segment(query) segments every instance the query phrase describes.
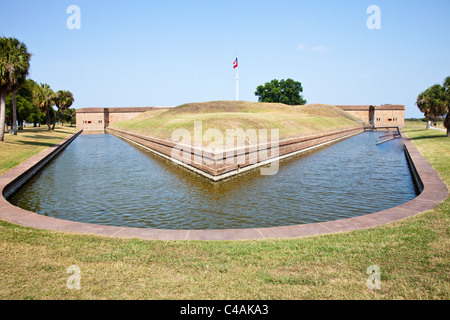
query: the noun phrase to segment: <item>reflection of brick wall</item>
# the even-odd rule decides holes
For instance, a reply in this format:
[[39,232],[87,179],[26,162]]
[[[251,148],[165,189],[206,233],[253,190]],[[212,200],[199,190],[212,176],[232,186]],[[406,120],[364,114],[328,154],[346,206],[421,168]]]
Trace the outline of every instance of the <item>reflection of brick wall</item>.
[[152,107],[137,107],[135,108],[86,108],[76,109],[76,125],[77,129],[82,129],[85,131],[102,131],[110,125],[118,121],[127,120],[134,118],[146,111],[157,109],[166,109],[168,108]]
[[[272,147],[271,142],[251,146],[247,145],[239,148],[229,149],[222,153],[206,153],[205,149],[190,147],[190,152],[186,149],[171,141],[159,139],[131,132],[115,129],[108,128],[108,132],[135,142],[152,150],[167,158],[184,163],[187,167],[202,174],[214,180],[218,180],[230,174],[237,173],[243,170],[257,166],[260,162],[273,160],[295,154],[302,150],[350,136],[364,131],[362,126],[357,126],[352,128],[342,129],[304,137],[287,139],[278,141]],[[229,152],[234,155],[229,158]],[[177,151],[172,153],[173,150]]]

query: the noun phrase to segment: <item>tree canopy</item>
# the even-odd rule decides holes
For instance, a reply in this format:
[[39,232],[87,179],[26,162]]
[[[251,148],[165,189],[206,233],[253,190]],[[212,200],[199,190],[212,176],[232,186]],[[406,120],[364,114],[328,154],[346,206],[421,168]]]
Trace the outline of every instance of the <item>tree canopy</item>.
[[9,93],[13,93],[13,120],[15,120],[15,93],[21,86],[24,83],[29,70],[31,54],[27,50],[26,45],[15,38],[11,38],[1,37],[0,40],[0,141],[4,142],[4,128],[6,116],[6,98]]
[[[28,123],[33,123],[36,127],[37,123],[41,123],[45,122],[45,114],[33,105],[33,89],[37,84],[31,79],[26,79],[25,83],[18,89],[16,94],[17,114],[17,120],[19,124],[24,121]],[[13,123],[12,93],[6,99],[6,123]]]
[[[447,136],[450,136],[450,76],[444,80],[443,85],[437,84],[431,86],[417,96],[416,103],[418,107],[424,114],[428,119],[435,119],[441,116],[446,116],[444,121],[444,125],[447,129]],[[428,129],[428,123],[427,126]]]
[[[28,52],[26,45],[15,38],[11,37],[0,37],[0,141],[4,141],[4,128],[5,124],[10,123],[13,130],[13,134],[17,134],[17,122],[20,124],[24,122],[37,124],[46,121],[50,131],[50,125],[51,119],[54,119],[53,129],[54,129],[56,121],[61,115],[63,111],[67,110],[74,102],[74,97],[70,91],[60,90],[55,94],[48,84],[37,85],[33,80],[27,78],[30,66],[31,53]],[[57,109],[56,116],[55,111],[52,107],[56,105]],[[72,118],[72,112],[67,114]]]
[[267,82],[263,85],[258,86],[254,94],[258,97],[258,102],[275,102],[282,103],[290,105],[303,105],[307,102],[302,95],[303,90],[301,82],[295,81],[290,78],[283,80],[285,79],[280,80],[274,79],[269,82]]
[[46,119],[48,130],[51,130],[51,111],[52,107],[55,103],[55,94],[48,84],[42,84],[42,83],[34,87],[33,92],[33,104],[43,112],[46,114]]
[[56,123],[57,120],[60,120],[62,112],[67,109],[73,104],[74,100],[73,94],[69,91],[64,90],[60,90],[55,93],[54,98],[54,103],[57,107],[57,111],[54,123],[52,129],[54,130]]

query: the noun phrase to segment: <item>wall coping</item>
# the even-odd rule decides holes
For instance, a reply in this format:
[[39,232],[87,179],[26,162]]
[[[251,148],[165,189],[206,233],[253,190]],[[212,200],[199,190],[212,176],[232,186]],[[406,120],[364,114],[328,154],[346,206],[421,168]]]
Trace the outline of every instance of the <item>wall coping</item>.
[[372,107],[375,111],[380,110],[405,110],[405,106],[404,105],[390,104],[386,104],[378,106],[374,105],[335,105],[335,106],[344,110],[345,111],[369,111]]
[[416,215],[421,212],[431,209],[447,198],[448,194],[447,186],[440,178],[437,172],[420,153],[408,138],[401,133],[410,167],[419,184],[423,186],[421,193],[415,198],[401,205],[377,212],[351,218],[317,223],[275,227],[240,229],[203,230],[183,230],[139,228],[110,226],[71,221],[45,216],[16,207],[7,201],[4,195],[10,193],[13,188],[17,188],[41,168],[80,134],[82,130],[76,133],[9,170],[0,177],[0,189],[2,193],[0,200],[0,219],[18,225],[41,229],[80,234],[98,235],[121,238],[136,238],[152,240],[239,240],[289,238],[344,232],[375,227]]
[[165,110],[171,108],[169,107],[162,107],[150,106],[148,107],[91,107],[81,108],[75,109],[77,113],[141,113],[152,110]]

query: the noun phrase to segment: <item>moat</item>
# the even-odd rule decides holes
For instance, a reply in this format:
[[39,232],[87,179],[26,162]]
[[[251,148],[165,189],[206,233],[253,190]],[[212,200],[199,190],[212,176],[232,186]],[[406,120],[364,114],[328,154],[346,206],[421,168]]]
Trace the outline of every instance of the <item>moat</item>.
[[403,140],[397,139],[376,146],[376,139],[384,132],[366,132],[333,144],[282,160],[278,173],[272,176],[261,176],[259,168],[220,182],[213,182],[171,162],[109,134],[81,135],[9,199],[12,204],[37,213],[67,220],[115,226],[169,229],[217,229],[266,227],[320,222],[353,217],[382,210],[402,204],[417,196],[403,149]]

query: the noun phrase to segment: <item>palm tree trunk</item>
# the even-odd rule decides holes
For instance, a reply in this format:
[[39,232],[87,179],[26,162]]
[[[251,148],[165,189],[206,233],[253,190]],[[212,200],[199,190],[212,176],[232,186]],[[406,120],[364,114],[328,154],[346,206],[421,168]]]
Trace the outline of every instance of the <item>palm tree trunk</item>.
[[61,121],[60,120],[60,109],[58,106],[58,109],[56,113],[55,118],[53,125],[52,130],[55,130],[56,121],[57,122]]
[[446,129],[447,127],[447,137],[450,137],[450,110],[446,110],[448,111],[446,116],[444,120],[444,125]]
[[56,123],[59,119],[59,107],[58,110],[56,113],[53,124],[52,129],[53,130],[55,130],[55,127]]
[[48,110],[46,113],[46,120],[48,128],[48,130],[51,130],[51,126],[50,113]]
[[6,94],[3,92],[1,92],[0,95],[0,142],[4,142],[4,131],[5,121],[6,103]]
[[17,119],[16,102],[16,91],[13,91],[12,94],[12,127],[13,135],[17,135]]

